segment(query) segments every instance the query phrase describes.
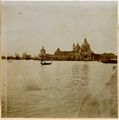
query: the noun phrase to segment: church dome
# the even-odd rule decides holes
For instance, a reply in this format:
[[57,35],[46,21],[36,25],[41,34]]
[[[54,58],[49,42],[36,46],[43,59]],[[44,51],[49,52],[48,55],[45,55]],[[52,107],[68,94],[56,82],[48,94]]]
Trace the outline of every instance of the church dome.
[[86,38],[85,37],[84,42],[81,46],[81,51],[84,52],[89,52],[90,51],[90,47],[89,43],[88,43]]

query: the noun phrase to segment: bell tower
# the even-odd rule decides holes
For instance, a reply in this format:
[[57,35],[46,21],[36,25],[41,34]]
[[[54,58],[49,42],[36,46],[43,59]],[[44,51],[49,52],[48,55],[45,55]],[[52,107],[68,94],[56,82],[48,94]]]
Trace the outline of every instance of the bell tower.
[[73,51],[75,51],[75,44],[73,44]]

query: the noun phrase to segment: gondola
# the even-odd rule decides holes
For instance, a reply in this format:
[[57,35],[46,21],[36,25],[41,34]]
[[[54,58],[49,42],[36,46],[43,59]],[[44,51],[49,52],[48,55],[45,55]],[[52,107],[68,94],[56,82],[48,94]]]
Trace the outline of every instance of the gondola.
[[41,50],[40,49],[41,53],[41,63],[40,61],[41,65],[51,65],[53,63],[51,62],[47,62],[45,61],[46,59],[45,60],[46,54],[45,55],[46,51],[43,46]]
[[51,65],[53,63],[51,62],[41,62],[41,65]]

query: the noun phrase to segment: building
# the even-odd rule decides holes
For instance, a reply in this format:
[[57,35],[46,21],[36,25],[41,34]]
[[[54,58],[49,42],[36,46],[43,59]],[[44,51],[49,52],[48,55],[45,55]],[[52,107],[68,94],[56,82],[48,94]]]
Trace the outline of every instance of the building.
[[40,51],[41,55],[43,55],[43,57],[46,53],[46,51],[43,46],[42,49]]
[[40,58],[42,61],[45,60],[46,52],[45,48],[43,46],[42,49],[40,51]]
[[80,52],[80,48],[79,43],[77,43],[76,47],[74,43],[73,46],[73,51],[78,52]]
[[87,39],[85,37],[83,44],[81,45],[81,49],[79,54],[81,59],[84,60],[92,60],[93,54],[92,49],[91,51],[90,45],[87,41]]
[[90,44],[88,43],[86,38],[85,37],[84,41],[80,47],[79,43],[75,44],[77,45],[73,44],[73,48],[72,51],[62,51],[58,48],[56,49],[55,54],[57,57],[58,55],[60,59],[61,57],[65,58],[63,57],[75,60],[92,60],[93,58],[93,53],[90,47]]

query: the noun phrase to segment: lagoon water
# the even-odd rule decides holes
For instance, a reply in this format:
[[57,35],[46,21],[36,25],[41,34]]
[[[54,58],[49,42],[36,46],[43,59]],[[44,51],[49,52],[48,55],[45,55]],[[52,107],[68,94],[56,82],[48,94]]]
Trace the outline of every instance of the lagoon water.
[[[13,60],[12,62],[7,62],[7,81],[4,80],[4,92],[3,90],[4,95],[2,104],[2,117],[27,117],[38,118],[36,117],[45,118],[85,118],[93,118],[91,117],[100,118],[98,117],[104,118],[117,117],[117,96],[112,94],[113,85],[109,81],[117,81],[117,76],[113,77],[113,64],[105,64],[97,62],[72,61],[54,61],[51,65],[41,66],[39,61],[26,60],[17,61]],[[116,87],[114,92],[118,92]]]

